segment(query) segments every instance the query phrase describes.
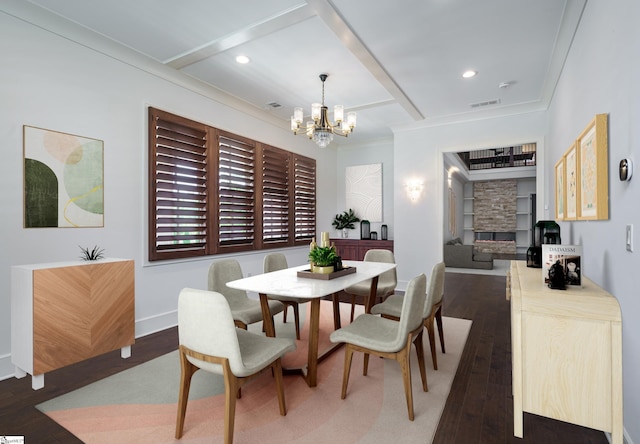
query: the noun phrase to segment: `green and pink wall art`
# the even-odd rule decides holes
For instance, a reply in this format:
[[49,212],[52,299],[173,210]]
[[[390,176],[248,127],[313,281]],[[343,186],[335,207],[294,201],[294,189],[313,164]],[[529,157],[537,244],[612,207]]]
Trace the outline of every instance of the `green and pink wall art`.
[[103,141],[85,137],[24,125],[24,228],[49,227],[102,227],[104,223],[103,150]]

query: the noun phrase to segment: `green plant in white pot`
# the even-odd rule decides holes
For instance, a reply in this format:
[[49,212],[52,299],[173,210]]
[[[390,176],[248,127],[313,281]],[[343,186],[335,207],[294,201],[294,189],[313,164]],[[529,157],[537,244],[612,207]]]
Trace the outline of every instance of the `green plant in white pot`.
[[310,250],[309,255],[310,262],[312,263],[312,272],[321,273],[332,273],[334,270],[334,266],[338,258],[337,254],[334,248],[330,247],[323,247],[317,246]]
[[354,213],[353,209],[349,209],[348,211],[345,211],[341,214],[336,214],[332,223],[332,224],[336,229],[341,230],[342,236],[344,238],[348,238],[348,229],[355,229],[354,223],[361,221]]

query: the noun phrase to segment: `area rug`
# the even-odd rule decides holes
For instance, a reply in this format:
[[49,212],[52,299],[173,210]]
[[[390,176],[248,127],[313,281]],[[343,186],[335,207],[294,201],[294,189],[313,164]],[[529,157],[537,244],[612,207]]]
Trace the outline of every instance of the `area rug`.
[[[432,440],[449,392],[472,321],[443,317],[446,355],[438,349],[438,370],[434,372],[427,339],[425,333],[425,352],[429,392],[422,392],[415,350],[411,354],[415,420],[409,422],[400,369],[397,362],[371,357],[368,376],[362,376],[362,354],[356,352],[353,361],[346,400],[340,400],[344,355],[343,349],[339,349],[319,364],[317,387],[309,388],[300,375],[285,375],[286,416],[280,416],[272,376],[266,372],[242,388],[242,399],[237,401],[234,443],[428,443]],[[215,443],[223,441],[224,387],[221,377],[202,371],[197,372],[193,378],[182,440],[174,440],[180,370],[177,351],[175,351],[39,405],[39,409],[87,444],[116,443]],[[300,306],[304,323],[296,351],[285,357],[284,366],[295,366],[306,361],[308,315],[305,304]],[[321,308],[320,351],[328,345],[328,335],[333,328],[331,303],[323,301]],[[285,325],[279,317],[276,321],[276,335],[294,335],[291,319]],[[348,323],[350,306],[342,303],[342,324]],[[260,331],[261,325],[255,324],[250,329]]]

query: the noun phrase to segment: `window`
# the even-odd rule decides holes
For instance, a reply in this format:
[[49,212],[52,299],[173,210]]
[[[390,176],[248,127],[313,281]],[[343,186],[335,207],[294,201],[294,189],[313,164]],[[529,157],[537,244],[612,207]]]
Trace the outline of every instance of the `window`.
[[236,135],[153,108],[149,108],[149,261],[155,261],[307,244],[315,234],[316,168],[315,160]]

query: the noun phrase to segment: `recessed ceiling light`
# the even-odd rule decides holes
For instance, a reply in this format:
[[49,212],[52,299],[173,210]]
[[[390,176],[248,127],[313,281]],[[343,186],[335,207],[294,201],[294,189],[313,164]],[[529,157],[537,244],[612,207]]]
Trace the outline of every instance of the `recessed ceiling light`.
[[240,55],[235,58],[236,62],[242,64],[246,64],[250,62],[250,58],[244,55]]
[[463,78],[471,78],[477,75],[477,71],[471,70],[466,70],[462,75]]

